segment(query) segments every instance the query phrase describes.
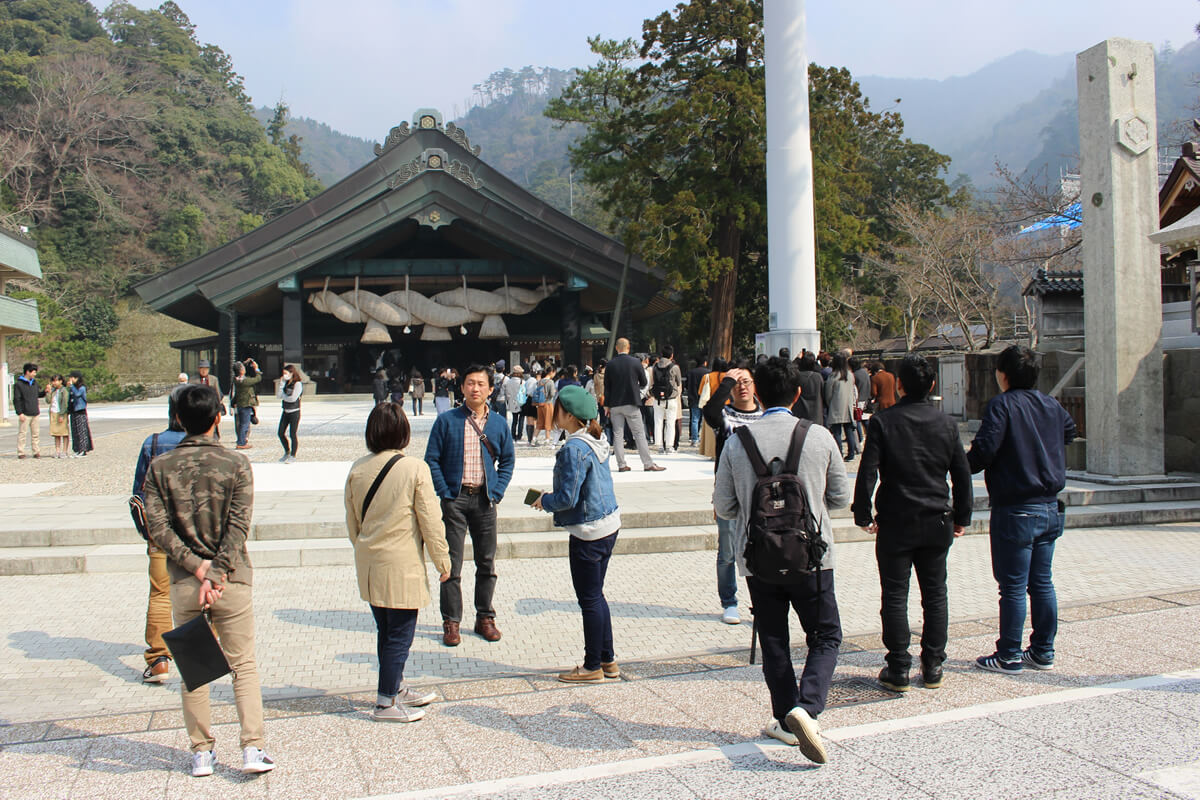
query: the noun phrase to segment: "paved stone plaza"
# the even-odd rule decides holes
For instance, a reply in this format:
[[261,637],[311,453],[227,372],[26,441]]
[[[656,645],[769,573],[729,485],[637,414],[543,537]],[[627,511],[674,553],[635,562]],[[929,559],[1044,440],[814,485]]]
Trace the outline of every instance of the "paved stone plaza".
[[[436,608],[423,610],[406,677],[442,694],[423,722],[388,726],[368,719],[375,681],[373,621],[357,594],[352,566],[258,569],[255,588],[258,655],[267,707],[268,748],[281,766],[270,775],[248,780],[235,770],[237,729],[228,678],[214,686],[220,765],[212,779],[191,779],[175,676],[163,687],[140,682],[146,579],[141,571],[0,576],[0,797],[361,797],[409,793],[413,796],[588,797],[950,797],[1141,798],[1200,797],[1200,524],[1070,529],[1060,543],[1055,563],[1063,619],[1055,671],[1011,677],[979,672],[970,662],[994,649],[996,600],[985,536],[966,536],[950,551],[951,640],[945,687],[898,696],[878,690],[873,679],[880,666],[877,577],[869,541],[838,544],[837,592],[846,636],[831,708],[822,717],[832,761],[822,769],[760,734],[769,713],[759,667],[746,665],[750,635],[748,599],[742,592],[742,626],[719,623],[712,550],[616,555],[607,585],[623,679],[603,686],[564,687],[552,674],[581,660],[582,636],[565,558],[515,558],[500,560],[496,610],[504,638],[493,645],[469,634],[455,650],[442,647]],[[27,466],[7,455],[0,463],[5,496],[0,527],[52,527],[57,502],[65,514],[84,514],[85,493],[56,496],[15,472]],[[310,404],[308,446],[314,464],[344,464],[321,455],[361,432],[361,409],[332,402]],[[640,505],[703,504],[705,471],[682,453],[673,463],[675,481],[633,483],[622,490]],[[97,453],[151,429],[147,411],[98,406],[94,416],[114,430],[99,440]],[[306,487],[267,482],[271,465],[256,457],[260,515],[304,502]],[[520,470],[534,486],[548,475],[548,452],[523,451]],[[111,489],[90,498],[99,509],[121,508]],[[302,481],[340,481],[323,465]],[[121,450],[106,469],[133,472]]]

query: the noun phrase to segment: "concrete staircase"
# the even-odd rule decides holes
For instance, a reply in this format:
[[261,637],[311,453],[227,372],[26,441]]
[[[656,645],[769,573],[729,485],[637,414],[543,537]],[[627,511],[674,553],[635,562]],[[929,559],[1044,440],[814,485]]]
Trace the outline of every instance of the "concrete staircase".
[[[78,498],[92,504],[87,514],[53,530],[35,526],[17,527],[21,520],[10,519],[0,526],[0,575],[141,572],[146,568],[145,546],[128,521],[123,498]],[[255,568],[352,565],[353,553],[346,537],[340,492],[291,492],[258,497],[248,546]],[[712,483],[686,481],[649,487],[618,487],[618,499],[622,507],[623,528],[616,548],[619,553],[675,552],[716,548],[716,530],[708,501]],[[1121,527],[1200,521],[1200,482],[1156,482],[1114,486],[1071,480],[1061,496],[1068,505],[1067,528]],[[509,500],[500,506],[498,558],[562,557],[567,555],[567,534],[553,527],[549,516]],[[833,513],[835,540],[842,542],[870,540],[870,536],[854,525],[847,508]],[[987,533],[987,499],[981,484],[976,484],[975,517],[968,534]],[[509,498],[524,497],[525,487],[511,487]],[[25,521],[43,520],[47,517],[36,512],[20,518]]]

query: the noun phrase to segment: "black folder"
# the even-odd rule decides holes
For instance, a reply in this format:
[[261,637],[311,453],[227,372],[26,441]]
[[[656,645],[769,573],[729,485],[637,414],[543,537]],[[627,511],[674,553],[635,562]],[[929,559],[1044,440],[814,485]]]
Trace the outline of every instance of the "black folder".
[[163,634],[163,639],[171,653],[187,690],[193,691],[231,672],[228,662],[210,626],[206,614],[200,614],[191,620]]

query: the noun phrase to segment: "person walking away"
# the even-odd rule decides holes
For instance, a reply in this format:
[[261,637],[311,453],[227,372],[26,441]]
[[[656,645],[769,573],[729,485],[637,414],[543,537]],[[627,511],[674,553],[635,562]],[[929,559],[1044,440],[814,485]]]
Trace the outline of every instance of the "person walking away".
[[[147,647],[143,654],[146,665],[142,674],[143,683],[163,683],[170,673],[171,655],[161,635],[172,628],[172,610],[170,596],[170,579],[165,551],[151,540],[148,529],[138,531],[147,542],[149,589],[145,627],[145,639]],[[168,407],[169,424],[165,430],[147,437],[142,444],[136,465],[131,494],[139,499],[145,506],[145,482],[150,465],[155,458],[175,449],[187,434],[177,418],[177,392],[182,390],[175,389],[172,393],[173,400]]]
[[423,401],[426,391],[426,381],[419,369],[414,368],[410,376],[409,390],[414,416],[423,416]]
[[[193,384],[209,386],[217,393],[218,397],[224,397],[217,376],[211,374],[211,362],[206,359],[201,359],[197,365],[197,375],[188,382]],[[220,439],[220,432],[218,427],[215,437],[219,442]],[[222,415],[226,410],[222,407]]]
[[814,424],[825,425],[824,388],[824,380],[817,368],[816,358],[810,352],[804,352],[797,362],[801,392],[800,398],[792,409],[793,415],[800,419],[806,419]]
[[463,385],[464,406],[438,415],[429,435],[424,460],[429,465],[436,494],[441,498],[441,507],[451,564],[450,577],[441,586],[440,607],[443,623],[443,644],[456,647],[461,641],[460,626],[463,613],[461,574],[466,534],[471,535],[476,571],[474,598],[476,615],[475,632],[490,642],[498,641],[502,635],[495,623],[493,599],[497,577],[494,564],[497,543],[496,506],[502,501],[515,466],[515,449],[507,421],[488,410],[487,399],[492,390],[493,375],[485,366],[471,365],[464,374]]
[[699,442],[702,418],[701,407],[699,400],[703,382],[710,371],[708,355],[702,355],[695,366],[687,372],[686,388],[689,412],[690,446],[697,446]]
[[589,376],[585,388],[597,403],[598,413],[597,418],[611,447],[613,441],[611,423],[605,411],[604,400],[604,376],[608,361],[602,358],[598,362],[595,372],[589,366],[588,371]]
[[648,445],[653,446],[656,441],[656,432],[654,428],[654,399],[651,395],[653,377],[651,359],[648,354],[642,354],[639,361],[646,376],[646,382],[643,386],[641,393],[641,414]]
[[258,404],[257,388],[262,380],[262,373],[254,359],[246,359],[246,362],[235,362],[235,369],[232,405],[234,409],[236,424],[237,449],[251,449],[248,439],[251,427],[255,417]]
[[540,369],[536,376],[532,374],[528,375],[525,380],[526,400],[521,409],[525,424],[525,434],[528,445],[532,446],[537,417],[537,405],[533,399],[536,392],[540,373]]
[[62,375],[56,374],[51,379],[50,383],[45,392],[48,408],[49,424],[49,433],[53,438],[55,446],[55,458],[67,457],[69,450],[69,432],[68,411],[69,403],[68,392],[64,384],[64,379]]
[[[701,418],[703,418],[703,410],[715,392],[730,365],[723,359],[718,357],[713,360],[712,366],[713,370],[705,377],[698,401]],[[699,454],[707,458],[716,458],[716,437],[713,429],[710,425],[706,424],[701,427]]]
[[[1012,345],[999,354],[995,376],[1002,393],[991,399],[967,456],[972,473],[983,471],[990,501],[990,540],[993,574],[999,586],[999,636],[994,654],[976,659],[978,668],[1008,674],[1020,673],[1024,666],[1043,671],[1053,669],[1058,618],[1056,593],[1052,578],[1052,565],[1055,543],[1064,530],[1065,508],[1056,496],[1065,487],[1066,471],[1065,448],[1076,436],[1076,424],[1058,401],[1037,390],[1038,367],[1035,354],[1027,347]],[[1021,649],[1028,593],[1032,630],[1028,649]]]
[[866,436],[866,410],[870,397],[870,376],[869,372],[857,357],[849,357],[848,365],[854,378],[857,396],[854,413],[855,428],[860,446],[864,443]]
[[521,440],[521,425],[523,410],[527,397],[525,390],[524,368],[520,364],[516,364],[512,367],[511,374],[504,383],[505,407],[512,418],[511,423],[511,432],[514,442]]
[[553,426],[553,403],[556,392],[556,369],[551,365],[538,380],[534,392],[534,401],[537,411],[537,421],[532,440],[533,445],[538,445],[538,433],[544,433],[544,443],[550,444],[550,431]]
[[640,408],[642,393],[647,385],[646,373],[639,361],[629,354],[630,342],[625,338],[618,338],[615,344],[616,355],[606,366],[603,385],[605,402],[612,420],[614,449],[619,472],[625,472],[631,469],[626,463],[624,450],[626,425],[630,429],[645,472],[663,471],[665,468],[655,464],[649,451]]
[[508,407],[505,389],[508,379],[504,371],[504,360],[497,363],[494,380],[495,384],[490,399],[492,410],[501,416],[507,423],[508,417]]
[[[727,442],[720,459],[714,489],[714,504],[718,517],[736,521],[735,551],[740,572],[746,576],[762,648],[763,674],[770,694],[773,718],[763,733],[786,743],[798,745],[805,756],[816,763],[828,762],[817,719],[824,709],[842,638],[833,574],[834,562],[832,527],[829,510],[849,504],[850,488],[843,463],[837,457],[839,447],[827,429],[797,419],[790,413],[800,389],[794,364],[775,356],[756,368],[753,378],[757,398],[766,409],[761,419]],[[756,576],[746,561],[747,528],[751,520],[758,474],[740,437],[749,434],[765,465],[787,458],[797,434],[802,437],[796,472],[823,552],[818,568],[805,572],[800,564],[788,573],[793,582],[773,583],[779,574]],[[795,610],[806,636],[807,654],[799,684],[792,663],[788,622],[789,609]]]
[[435,413],[440,416],[443,413],[451,408],[451,377],[449,368],[444,368],[437,375],[434,386]]
[[22,374],[15,379],[13,391],[13,407],[19,421],[17,445],[18,459],[25,459],[25,442],[28,437],[34,459],[41,458],[39,421],[40,409],[40,399],[44,394],[44,390],[40,389],[36,383],[37,365],[33,363],[24,363],[22,370]]
[[73,457],[84,457],[94,449],[91,436],[87,408],[87,388],[83,374],[78,370],[74,370],[69,373],[67,380],[68,386],[68,409]]
[[[747,362],[742,362],[726,373],[705,406],[702,413],[706,423],[716,436],[714,472],[719,468],[721,453],[726,443],[737,428],[757,422],[762,416],[764,411],[756,399],[753,377],[747,367]],[[734,625],[741,623],[737,597],[736,520],[723,518],[714,511],[718,535],[717,559],[716,563],[718,596],[723,610],[721,620],[727,624]]]
[[824,388],[824,398],[826,406],[826,424],[838,442],[840,452],[841,442],[844,435],[846,442],[845,462],[853,461],[857,454],[857,440],[854,428],[854,410],[857,399],[855,383],[853,377],[849,371],[846,357],[839,352],[832,356],[831,363],[833,371]]
[[[221,447],[213,435],[220,421],[221,397],[210,387],[192,385],[180,391],[176,399],[176,415],[187,436],[171,451],[151,460],[145,482],[146,519],[150,541],[166,553],[171,584],[170,597],[175,625],[182,625],[208,610],[233,676],[233,692],[241,731],[242,772],[251,774],[271,771],[276,765],[265,751],[262,699],[255,655],[252,593],[253,571],[245,546],[253,509],[253,475],[246,455]],[[182,692],[183,715],[192,750],[192,776],[211,776],[216,761],[208,685]]]
[[344,496],[348,535],[354,549],[356,573],[361,598],[370,605],[377,629],[378,685],[373,718],[379,721],[414,722],[425,716],[423,707],[436,700],[436,693],[416,690],[403,683],[404,669],[414,636],[419,609],[430,605],[424,553],[428,553],[443,583],[450,577],[451,564],[443,524],[429,467],[423,460],[404,456],[411,437],[411,428],[401,404],[385,401],[371,410],[364,433],[369,454],[354,462],[347,477]]
[[[915,570],[920,591],[924,622],[921,638],[921,674],[926,689],[941,687],[948,635],[947,558],[953,539],[962,535],[971,521],[973,494],[971,475],[956,423],[928,401],[936,379],[935,369],[921,355],[906,354],[899,368],[902,400],[894,407],[871,417],[857,478],[852,510],[856,524],[876,537],[875,549],[881,590],[882,640],[887,652],[879,680],[884,687],[897,692],[909,691],[911,665],[908,605],[910,574]],[[953,503],[945,479],[950,473]],[[877,474],[880,488],[875,494]]]
[[871,402],[874,410],[879,411],[892,407],[896,402],[895,376],[889,372],[883,362],[879,361],[872,366],[874,370],[871,375]]
[[298,448],[298,427],[300,419],[301,396],[304,388],[303,381],[298,368],[294,365],[285,365],[278,384],[277,395],[282,401],[281,415],[277,431],[278,438],[284,450],[284,455],[278,460],[282,463],[289,464],[295,462]]
[[653,414],[655,435],[661,444],[661,452],[665,454],[676,450],[676,423],[681,412],[682,378],[680,367],[673,361],[674,349],[671,345],[665,345],[661,351],[661,357],[652,369],[651,395],[653,400]]
[[603,591],[606,574],[621,523],[608,463],[610,449],[598,421],[598,407],[594,399],[580,386],[565,386],[556,399],[554,413],[555,425],[568,433],[567,441],[556,455],[552,491],[541,494],[533,504],[534,508],[554,513],[554,524],[569,532],[569,562],[572,582],[583,619],[584,657],[582,665],[557,675],[559,681],[572,684],[597,683],[621,677],[614,650],[610,610]]
[[384,402],[388,399],[389,394],[387,373],[385,369],[379,369],[375,374],[372,385],[373,398],[376,404]]

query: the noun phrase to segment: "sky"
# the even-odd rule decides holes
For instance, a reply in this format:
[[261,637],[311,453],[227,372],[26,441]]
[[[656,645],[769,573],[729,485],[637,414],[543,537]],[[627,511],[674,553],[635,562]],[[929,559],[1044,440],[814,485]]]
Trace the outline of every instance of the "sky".
[[[223,48],[231,57],[256,105],[272,105],[282,98],[295,116],[309,116],[347,134],[380,141],[392,126],[411,119],[416,108],[437,107],[448,121],[468,110],[472,88],[497,70],[528,65],[567,68],[594,64],[586,39],[598,34],[606,38],[640,38],[642,21],[674,6],[671,0],[269,0],[176,0],[196,26],[197,39]],[[1180,48],[1195,39],[1200,3],[1190,0],[878,0],[815,0],[806,3],[810,62],[847,68],[855,75],[938,79],[967,74],[1024,48],[1047,54],[1077,52],[1116,35]],[[156,8],[158,0],[132,0],[137,7]]]

